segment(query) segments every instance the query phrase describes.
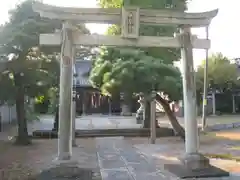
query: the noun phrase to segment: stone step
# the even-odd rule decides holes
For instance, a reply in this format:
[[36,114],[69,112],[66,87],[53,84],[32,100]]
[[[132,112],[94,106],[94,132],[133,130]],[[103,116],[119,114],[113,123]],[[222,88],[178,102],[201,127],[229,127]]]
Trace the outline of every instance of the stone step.
[[[139,128],[131,129],[133,128],[128,128],[126,129],[96,129],[80,130],[76,130],[76,136],[77,138],[94,137],[108,137],[115,136],[134,137],[149,137],[150,135],[150,130],[147,128]],[[33,131],[32,136],[34,138],[57,138],[57,133],[56,131],[46,130],[35,130],[37,131]],[[158,128],[156,132],[157,133],[157,137],[165,137],[174,136],[174,131],[170,128],[160,127],[162,128]]]

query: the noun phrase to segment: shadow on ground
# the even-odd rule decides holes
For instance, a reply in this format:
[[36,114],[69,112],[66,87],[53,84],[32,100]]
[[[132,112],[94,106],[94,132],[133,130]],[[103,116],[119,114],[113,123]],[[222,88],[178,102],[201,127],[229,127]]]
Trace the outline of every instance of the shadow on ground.
[[[208,133],[200,136],[200,152],[209,157],[212,164],[218,167],[227,171],[240,173],[240,162],[236,162],[240,159],[240,129],[233,130],[218,132],[214,132]],[[129,142],[133,144],[140,151],[147,156],[151,156],[156,159],[156,161],[163,169],[163,165],[175,162],[177,162],[179,157],[183,155],[185,151],[185,147],[183,142],[179,138],[173,137],[169,137],[165,138],[157,139],[157,140],[155,145],[147,145],[149,140],[146,138],[126,138]]]
[[[11,141],[0,141],[0,180],[27,180],[35,175],[40,173],[43,170],[49,169],[54,165],[52,161],[56,158],[57,152],[57,139],[53,140],[34,140],[33,145],[25,147],[21,146],[17,146],[13,145]],[[82,146],[73,149],[73,158],[79,162],[79,168],[87,169],[91,169],[93,172],[98,173],[99,171],[96,155],[95,140],[93,139],[78,139],[76,143]]]

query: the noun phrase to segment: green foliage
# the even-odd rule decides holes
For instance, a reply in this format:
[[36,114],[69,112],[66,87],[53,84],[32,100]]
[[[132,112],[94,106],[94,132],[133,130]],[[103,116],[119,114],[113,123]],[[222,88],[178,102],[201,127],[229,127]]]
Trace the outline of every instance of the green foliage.
[[48,112],[48,110],[50,103],[50,99],[46,93],[45,95],[41,95],[35,98],[34,107],[35,112],[38,113],[44,114]]
[[123,0],[98,0],[100,6],[104,8],[118,8],[122,6],[123,2]]
[[[171,65],[164,64],[163,60],[154,58],[154,57],[146,55],[144,52],[138,50],[132,49],[123,49],[121,48],[117,49],[115,48],[113,52],[114,56],[111,53],[111,51],[106,51],[95,61],[94,66],[91,72],[90,79],[94,86],[101,89],[104,94],[111,95],[117,92],[136,93],[142,92],[147,94],[151,92],[151,90],[156,90],[167,93],[172,100],[176,100],[180,97],[181,87],[181,77],[180,72],[175,66]],[[110,57],[119,57],[112,60]]]
[[1,53],[3,57],[1,62],[4,66],[0,72],[0,100],[5,101],[14,100],[19,87],[24,88],[24,94],[28,96],[33,97],[44,94],[47,88],[52,85],[53,81],[52,78],[59,68],[57,60],[53,57],[47,56],[38,48],[39,40],[39,36],[41,33],[54,32],[55,29],[61,27],[61,22],[45,19],[40,18],[40,16],[32,10],[32,1],[28,0],[20,4],[14,9],[9,13],[10,17],[10,21],[2,27],[0,35]]
[[[209,87],[223,91],[225,91],[233,88],[237,86],[239,86],[238,77],[237,67],[236,64],[231,64],[229,59],[221,54],[222,53],[217,53],[210,56],[208,62],[208,75]],[[197,89],[202,92],[204,79],[204,74],[205,60],[204,63],[198,67],[197,74]]]
[[[115,92],[120,92],[137,93],[141,92],[148,93],[154,89],[163,92],[168,95],[171,100],[176,100],[180,99],[182,90],[181,85],[181,78],[180,71],[173,66],[174,61],[178,61],[180,58],[180,53],[179,49],[169,48],[114,48],[104,48],[101,55],[95,60],[93,69],[92,69],[90,78],[94,86],[101,89],[103,93],[110,95]],[[145,8],[164,9],[169,8],[178,11],[184,11],[186,8],[186,0],[148,0],[150,1],[142,0],[99,0],[100,6],[106,8],[113,8],[131,5]],[[168,36],[173,37],[178,30],[176,27],[166,26],[160,26],[140,25],[140,35],[145,36]],[[107,34],[118,35],[121,33],[121,27],[114,25],[108,28]]]
[[143,0],[98,0],[100,6],[106,8],[118,8],[123,6],[124,5],[137,5],[141,7],[158,9],[162,9],[166,7],[171,7],[177,10],[179,10],[186,9],[186,5],[182,2],[186,3],[186,0],[147,0],[149,1]]
[[26,118],[26,119],[28,122],[35,121],[39,121],[40,120],[38,115],[39,114],[34,111],[34,110],[29,104],[25,103]]
[[39,96],[35,98],[35,102],[36,104],[40,104],[44,102],[45,98],[46,97],[42,95],[40,96]]
[[[47,94],[49,89],[53,87],[57,87],[59,83],[59,63],[57,57],[61,48],[57,47],[39,47],[39,35],[45,33],[54,33],[56,29],[61,29],[62,23],[60,20],[53,20],[45,18],[41,18],[39,14],[33,11],[32,5],[36,0],[27,0],[22,2],[12,10],[9,13],[10,21],[0,27],[0,52],[1,56],[0,61],[1,65],[0,72],[0,99],[1,103],[10,102],[15,102],[17,111],[18,129],[18,135],[17,142],[24,145],[29,144],[26,119],[36,119],[31,109],[29,110],[26,101],[26,97],[31,98]],[[90,33],[84,26],[80,25],[79,26],[84,33]]]
[[[118,7],[122,7],[124,3],[124,5],[128,6],[126,5],[138,6],[143,8],[160,9],[169,9],[177,11],[182,11],[186,10],[186,4],[187,0],[115,0],[99,0],[99,3],[101,7],[107,8]],[[178,61],[180,58],[180,53],[179,49],[171,48],[161,48],[157,47],[157,48],[152,47],[150,48],[142,48],[142,50],[148,54],[150,56],[152,56],[156,58],[163,59],[166,64],[173,64],[174,61]],[[140,28],[140,35],[145,36],[168,36],[173,37],[175,33],[179,32],[177,28],[172,26],[159,26],[141,25]],[[109,34],[116,35],[121,33],[121,29],[119,26],[113,25],[108,29],[107,34]]]
[[[45,18],[41,18],[39,14],[34,12],[32,8],[32,4],[35,0],[28,0],[21,3],[14,9],[9,12],[10,17],[10,21],[0,28],[0,43],[1,45],[0,52],[2,56],[0,63],[1,63],[0,76],[0,98],[2,102],[7,101],[14,100],[19,87],[24,87],[24,94],[30,97],[36,97],[47,93],[49,88],[54,87],[58,87],[59,83],[59,77],[60,73],[59,62],[57,58],[60,48],[39,47],[39,35],[43,33],[52,33],[57,29],[61,29],[62,22],[58,20],[52,20]],[[79,25],[79,28],[85,33],[90,33],[83,25]]]
[[59,92],[58,87],[53,87],[49,89],[48,94],[49,99],[50,103],[49,106],[48,113],[53,114],[51,113],[55,113],[56,109],[56,105],[57,106],[59,102],[58,101],[58,94]]

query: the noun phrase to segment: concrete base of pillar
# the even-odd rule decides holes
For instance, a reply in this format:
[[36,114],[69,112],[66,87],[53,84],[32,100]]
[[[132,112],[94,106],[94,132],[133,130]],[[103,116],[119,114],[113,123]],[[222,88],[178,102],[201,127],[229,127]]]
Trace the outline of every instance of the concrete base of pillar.
[[205,157],[201,154],[189,154],[179,159],[181,163],[179,164],[165,164],[164,167],[166,170],[174,174],[178,177],[183,179],[188,178],[199,178],[218,177],[222,177],[229,176],[229,172],[227,172],[223,170],[213,166],[209,164],[209,159]]
[[58,155],[57,159],[56,157],[56,161],[60,161],[58,162],[63,161],[67,161],[65,162],[70,161],[71,161],[71,154],[67,153],[61,153],[61,155]]
[[210,166],[209,161],[210,160],[201,154],[197,153],[195,154],[187,154],[184,156],[180,158],[179,159],[181,163],[182,164],[189,168],[194,169],[198,169],[205,168]]

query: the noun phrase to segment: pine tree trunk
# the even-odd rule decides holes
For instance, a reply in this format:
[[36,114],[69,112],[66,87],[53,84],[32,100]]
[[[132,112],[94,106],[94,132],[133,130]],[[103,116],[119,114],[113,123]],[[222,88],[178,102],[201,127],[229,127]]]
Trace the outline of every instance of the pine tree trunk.
[[184,141],[185,139],[185,132],[184,128],[180,125],[175,115],[171,109],[169,103],[164,99],[158,95],[157,94],[157,99],[164,109],[167,115],[176,135],[179,135]]
[[31,142],[28,135],[27,122],[25,114],[25,110],[24,105],[25,105],[24,96],[24,89],[21,87],[19,87],[17,92],[16,101],[16,109],[18,125],[18,136],[16,138],[16,144],[21,145],[27,145],[31,144]]
[[145,105],[144,120],[144,122],[143,127],[146,128],[150,128],[150,104],[151,106],[150,101],[146,100]]

